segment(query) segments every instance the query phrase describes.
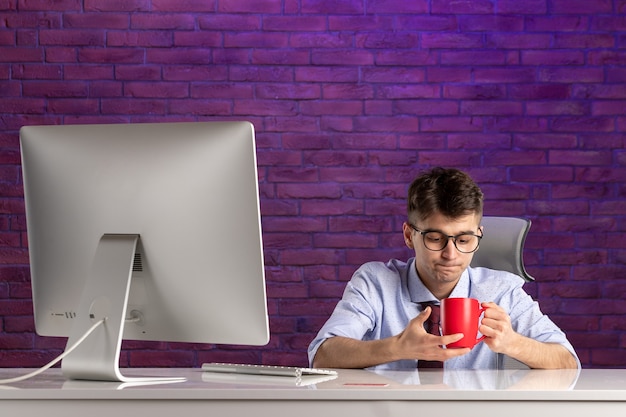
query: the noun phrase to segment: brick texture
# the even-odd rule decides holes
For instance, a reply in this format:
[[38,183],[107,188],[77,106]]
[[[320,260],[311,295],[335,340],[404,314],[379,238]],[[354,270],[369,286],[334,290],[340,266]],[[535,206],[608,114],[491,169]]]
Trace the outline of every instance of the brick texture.
[[206,360],[305,365],[307,344],[333,308],[353,270],[363,261],[409,256],[400,239],[406,187],[419,170],[435,165],[453,166],[469,171],[486,192],[486,215],[528,216],[533,222],[525,254],[528,269],[538,280],[527,289],[570,337],[586,367],[626,367],[626,2],[622,0],[481,0],[462,2],[451,0],[284,0],[206,0],[0,0],[0,366],[40,366],[63,350],[64,340],[40,337],[34,334],[17,130],[23,125],[247,119],[256,126],[268,289],[272,337],[267,347],[223,346],[124,342],[122,366],[197,366]]

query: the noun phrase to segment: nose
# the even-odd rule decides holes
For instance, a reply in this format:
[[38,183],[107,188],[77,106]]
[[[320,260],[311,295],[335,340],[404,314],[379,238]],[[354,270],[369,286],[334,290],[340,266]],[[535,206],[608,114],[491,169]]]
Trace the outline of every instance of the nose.
[[453,237],[449,237],[446,245],[441,252],[443,257],[444,257],[448,259],[453,259],[457,257],[458,253],[458,251],[455,246]]

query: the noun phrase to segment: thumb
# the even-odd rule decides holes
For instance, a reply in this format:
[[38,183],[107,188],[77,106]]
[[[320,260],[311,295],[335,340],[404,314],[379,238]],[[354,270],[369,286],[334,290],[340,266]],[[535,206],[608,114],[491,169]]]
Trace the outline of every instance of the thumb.
[[417,323],[418,323],[423,326],[423,325],[431,315],[432,309],[429,305],[424,310],[419,313],[415,318],[410,321]]

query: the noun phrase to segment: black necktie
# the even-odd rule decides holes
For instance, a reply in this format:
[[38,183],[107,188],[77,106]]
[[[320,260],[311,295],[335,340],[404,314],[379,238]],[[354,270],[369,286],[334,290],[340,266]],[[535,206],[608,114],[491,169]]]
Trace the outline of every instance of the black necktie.
[[[423,309],[429,306],[431,307],[431,313],[424,325],[425,330],[429,333],[439,336],[440,334],[440,305],[429,302],[421,303]],[[443,361],[432,361],[418,360],[418,368],[422,369],[429,368],[443,368]]]

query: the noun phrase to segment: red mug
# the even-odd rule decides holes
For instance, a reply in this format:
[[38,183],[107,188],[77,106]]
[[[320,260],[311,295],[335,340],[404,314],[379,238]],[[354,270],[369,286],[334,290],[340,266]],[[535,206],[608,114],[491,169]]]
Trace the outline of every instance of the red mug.
[[447,335],[463,333],[464,337],[456,342],[446,345],[447,348],[472,348],[486,337],[484,335],[477,338],[480,316],[485,310],[480,304],[478,300],[471,298],[446,298],[441,301],[441,320],[442,334]]

